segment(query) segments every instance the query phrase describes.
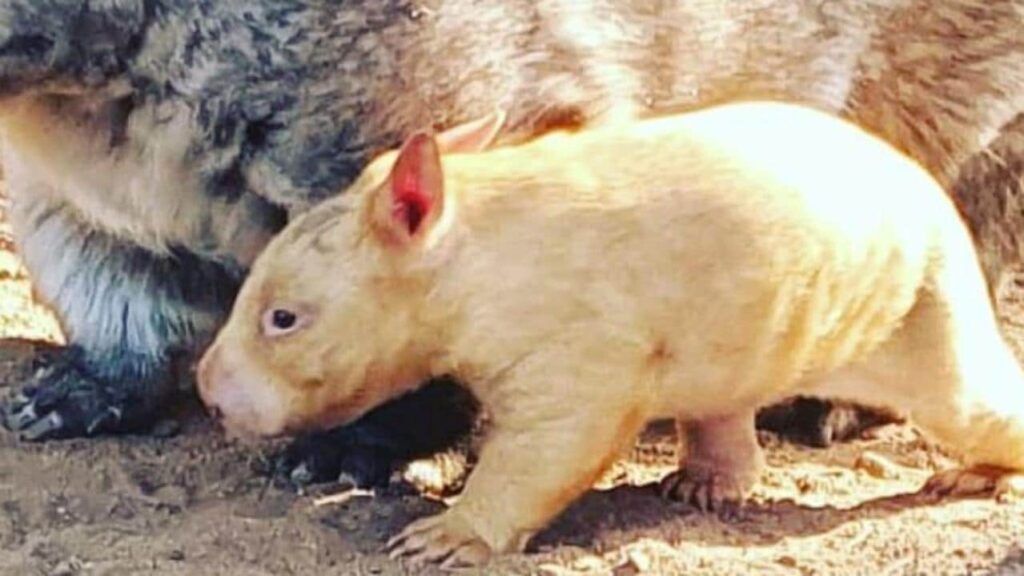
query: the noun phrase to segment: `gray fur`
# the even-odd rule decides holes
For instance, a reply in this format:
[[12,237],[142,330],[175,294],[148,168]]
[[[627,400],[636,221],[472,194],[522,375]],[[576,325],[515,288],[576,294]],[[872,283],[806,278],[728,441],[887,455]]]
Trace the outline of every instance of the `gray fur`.
[[[981,251],[982,264],[990,281],[990,288],[996,296],[1003,287],[1002,283],[1014,279],[1012,274],[1000,278],[1000,272],[1007,270],[1017,273],[1024,271],[1024,261],[1020,258],[1024,251],[1024,191],[1024,110],[1014,118],[1001,127],[997,135],[988,145],[964,162],[951,191],[977,238],[978,244],[989,249]],[[977,194],[978,189],[987,190],[987,194]]]
[[16,94],[26,90],[67,91],[78,93],[90,89],[102,89],[113,77],[126,73],[131,59],[141,44],[146,25],[153,15],[147,12],[147,2],[139,0],[32,0],[27,2],[7,2],[0,4],[0,52],[3,62],[3,74],[0,80],[0,95]]
[[45,295],[63,320],[70,342],[90,343],[89,352],[109,362],[91,362],[93,370],[98,377],[123,375],[123,359],[130,359],[132,352],[149,352],[153,357],[135,358],[129,374],[145,379],[161,369],[173,353],[190,351],[220,324],[242,278],[242,270],[229,271],[183,250],[163,255],[127,245],[101,231],[84,227],[66,208],[53,208],[44,201],[18,203],[11,215],[20,231],[24,247],[22,255],[29,267],[40,272],[33,277],[36,288]]

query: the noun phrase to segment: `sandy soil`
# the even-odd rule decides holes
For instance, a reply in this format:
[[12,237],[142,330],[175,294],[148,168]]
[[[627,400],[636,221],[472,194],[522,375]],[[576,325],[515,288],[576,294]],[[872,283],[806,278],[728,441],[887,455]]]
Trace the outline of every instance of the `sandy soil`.
[[[244,446],[228,442],[189,404],[180,407],[181,431],[172,438],[133,437],[30,445],[0,434],[0,575],[185,575],[392,574],[415,573],[380,554],[384,539],[413,518],[440,510],[444,504],[418,495],[400,484],[381,494],[342,492],[331,486],[299,495],[270,486],[254,471],[274,446]],[[989,499],[929,501],[913,494],[932,471],[955,464],[907,425],[880,428],[874,438],[823,450],[794,447],[764,435],[770,466],[748,512],[739,520],[724,522],[660,500],[651,484],[671,470],[675,451],[671,434],[657,429],[645,435],[631,458],[616,465],[602,482],[539,538],[531,552],[498,560],[483,573],[491,574],[839,574],[1024,574],[1024,502],[999,504]],[[0,251],[0,337],[58,340],[57,324],[32,301],[27,280],[8,250]],[[31,368],[27,360],[39,344],[13,340],[0,345],[0,388],[19,382]],[[406,473],[420,488],[444,483],[451,457],[411,465]]]

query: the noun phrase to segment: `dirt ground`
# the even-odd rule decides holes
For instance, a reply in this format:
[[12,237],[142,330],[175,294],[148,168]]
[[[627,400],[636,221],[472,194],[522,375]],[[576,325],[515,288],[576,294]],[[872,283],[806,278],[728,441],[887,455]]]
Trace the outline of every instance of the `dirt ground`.
[[[0,434],[0,575],[182,575],[399,574],[415,572],[381,554],[382,542],[411,519],[439,510],[444,505],[398,488],[377,494],[346,492],[330,486],[299,495],[271,486],[253,470],[274,447],[230,443],[204,419],[194,405],[181,408],[181,432],[168,438],[135,437],[22,445],[8,434]],[[797,574],[1024,574],[1024,502],[999,504],[989,499],[928,501],[913,494],[932,471],[955,464],[908,426],[888,426],[873,438],[824,450],[795,447],[765,436],[770,466],[746,515],[728,523],[660,500],[651,484],[671,470],[675,450],[670,432],[647,433],[631,458],[617,465],[600,484],[543,534],[528,553],[498,560],[482,574]],[[27,281],[5,242],[0,253],[0,337],[55,340],[60,334],[52,318],[32,302]],[[35,343],[10,341],[0,346],[0,388],[24,378]],[[406,473],[422,486],[439,483],[446,460],[437,459],[413,464]],[[1024,306],[1012,301],[1017,318],[1024,319]]]

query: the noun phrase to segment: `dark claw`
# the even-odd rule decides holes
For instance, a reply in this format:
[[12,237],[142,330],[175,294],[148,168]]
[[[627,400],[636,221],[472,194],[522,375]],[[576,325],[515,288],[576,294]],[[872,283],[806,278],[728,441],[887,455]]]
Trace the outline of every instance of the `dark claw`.
[[[316,470],[311,467],[308,462],[302,462],[288,473],[288,479],[293,486],[302,487],[307,486],[317,482],[319,476],[324,475],[318,475]],[[287,474],[287,465],[283,462],[278,468]]]
[[0,403],[0,424],[10,431],[18,433],[21,439],[35,441],[96,435],[107,432],[123,431],[135,428],[147,421],[146,417],[159,403],[169,386],[161,387],[157,382],[141,379],[124,382],[106,382],[92,376],[75,363],[81,357],[79,350],[67,349],[64,353],[50,361],[48,365],[34,371],[30,377],[32,381]]
[[92,419],[86,427],[86,436],[92,436],[103,430],[111,429],[115,429],[121,421],[122,415],[122,411],[114,406],[108,406],[96,418]]
[[4,407],[3,416],[3,423],[5,428],[12,431],[16,431],[21,430],[29,426],[39,418],[32,403],[30,398],[23,394],[17,394],[11,401],[9,405]]
[[[62,402],[68,397],[69,391],[68,386],[49,386],[34,384],[25,388],[22,393],[18,395],[19,399],[24,399],[22,406],[26,408],[32,408],[36,414],[43,414]],[[66,372],[48,368],[35,372],[36,383],[57,382],[63,382]]]
[[45,417],[35,421],[21,431],[19,437],[24,440],[31,441],[39,441],[56,438],[60,437],[61,433],[64,428],[64,420],[58,412],[52,412]]
[[283,451],[274,467],[274,475],[296,488],[327,482],[336,482],[342,479],[347,483],[359,488],[368,488],[386,485],[399,458],[395,452],[380,444],[382,438],[367,437],[366,430],[358,424],[348,427],[301,437]]

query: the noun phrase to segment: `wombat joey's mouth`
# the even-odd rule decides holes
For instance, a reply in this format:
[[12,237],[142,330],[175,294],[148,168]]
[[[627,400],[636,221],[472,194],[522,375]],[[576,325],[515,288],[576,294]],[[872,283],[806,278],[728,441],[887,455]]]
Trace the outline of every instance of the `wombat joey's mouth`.
[[350,405],[345,407],[325,410],[315,415],[298,422],[294,421],[286,422],[283,427],[283,434],[288,435],[328,430],[348,425],[357,420],[369,410],[367,409],[356,410]]
[[277,430],[259,430],[243,425],[233,424],[227,421],[222,421],[221,424],[226,437],[231,440],[241,442],[245,444],[254,444],[263,439],[272,439],[292,435],[286,428],[281,428]]
[[283,414],[276,410],[246,406],[236,406],[226,409],[222,407],[224,400],[219,400],[208,404],[208,410],[219,423],[229,438],[238,440],[258,438],[273,438],[287,435],[293,432],[284,420]]

